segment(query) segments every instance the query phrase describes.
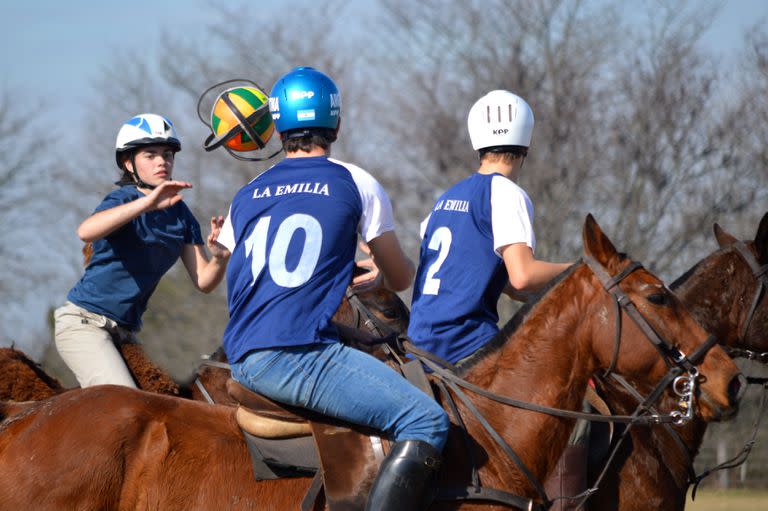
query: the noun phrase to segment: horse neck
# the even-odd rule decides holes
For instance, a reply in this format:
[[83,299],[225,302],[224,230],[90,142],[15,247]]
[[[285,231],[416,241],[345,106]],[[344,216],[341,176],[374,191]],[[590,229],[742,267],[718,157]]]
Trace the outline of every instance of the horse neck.
[[748,298],[743,298],[753,279],[743,262],[738,260],[740,256],[732,251],[719,250],[701,261],[688,273],[673,284],[673,289],[688,310],[705,330],[716,336],[722,344],[734,345],[738,340],[740,322],[745,320]]
[[[465,379],[494,393],[528,402],[559,409],[580,410],[586,387],[595,365],[591,342],[593,334],[587,320],[594,294],[575,274],[568,277],[547,293],[531,310],[522,325],[512,334],[505,327],[500,334],[501,346],[489,352],[465,372]],[[574,421],[496,404],[482,398],[474,403],[494,427],[523,459],[537,477],[541,478],[552,469],[558,458],[547,453],[559,454],[565,445]],[[532,491],[528,482],[521,478],[502,482],[516,487],[521,491]],[[494,459],[506,459],[503,453],[495,453]],[[494,452],[498,450],[495,445],[485,447]],[[484,438],[485,434],[476,434],[475,438]]]
[[141,344],[120,344],[119,350],[123,358],[139,389],[154,393],[169,395],[188,397],[189,395],[188,389],[181,383],[176,382],[168,373],[150,359],[146,354]]
[[[689,463],[697,455],[707,428],[707,422],[695,417],[691,422],[682,426],[674,426],[673,429],[682,441],[689,454],[685,453],[679,444],[663,426],[635,427],[631,430],[631,451],[634,465],[639,467],[648,466],[659,466],[673,480],[678,491],[683,493],[675,498],[675,502],[682,500],[688,487]],[[613,382],[603,382],[602,389],[604,397],[609,404],[613,413],[619,415],[631,415],[639,403],[628,392]],[[662,414],[676,406],[675,398],[665,392],[655,406]]]
[[36,364],[20,351],[10,348],[0,348],[0,399],[18,401],[33,401],[45,399],[62,392],[63,388],[57,380],[46,373]]

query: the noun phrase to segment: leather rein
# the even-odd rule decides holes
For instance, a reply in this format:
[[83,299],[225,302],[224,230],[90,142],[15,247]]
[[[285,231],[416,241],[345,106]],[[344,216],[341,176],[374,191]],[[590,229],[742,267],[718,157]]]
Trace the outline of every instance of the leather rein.
[[[750,438],[735,456],[710,468],[703,470],[700,474],[696,474],[693,462],[694,455],[676,431],[669,427],[665,428],[675,442],[681,452],[685,455],[688,474],[688,485],[692,485],[692,499],[694,499],[699,485],[708,476],[718,471],[737,467],[746,462],[754,446],[757,434],[768,403],[768,378],[747,377],[747,384],[762,385],[763,389],[758,415],[755,421],[752,434]],[[731,245],[750,269],[757,284],[745,321],[740,330],[738,339],[741,344],[745,343],[748,331],[757,308],[768,286],[768,265],[760,265],[753,253],[743,241],[736,241]],[[727,346],[721,346],[731,358],[745,358],[759,363],[768,365],[768,352],[759,352],[752,350]]]
[[[685,424],[692,416],[692,403],[698,372],[696,365],[718,340],[711,336],[689,357],[659,335],[637,309],[633,302],[618,286],[631,273],[643,267],[640,263],[632,262],[616,276],[610,276],[596,260],[585,256],[585,262],[601,283],[606,291],[614,297],[616,306],[616,329],[614,354],[607,374],[614,370],[619,351],[621,336],[621,311],[625,312],[637,325],[661,355],[669,369],[666,375],[632,415],[624,416],[615,415],[609,416],[557,409],[517,400],[490,392],[459,377],[454,366],[438,357],[415,347],[406,335],[396,335],[397,347],[390,352],[404,352],[419,360],[434,373],[438,387],[445,398],[452,415],[460,427],[467,442],[469,438],[461,416],[450,392],[457,396],[509,458],[521,471],[536,489],[542,503],[537,503],[532,499],[501,490],[481,486],[475,462],[472,468],[472,486],[464,488],[441,488],[436,496],[437,500],[482,500],[498,502],[509,506],[532,510],[547,510],[553,505],[540,482],[514,451],[491,425],[461,388],[465,389],[502,404],[545,414],[567,418],[604,422],[613,422],[631,424]],[[361,320],[373,331],[369,323],[374,325],[386,346],[391,343],[396,333],[370,312],[349,289],[346,296],[359,315],[358,326]],[[665,415],[654,412],[645,415],[671,382],[680,399],[683,412],[677,410]],[[597,490],[597,486],[572,499],[587,498]],[[610,459],[598,480],[602,479]]]

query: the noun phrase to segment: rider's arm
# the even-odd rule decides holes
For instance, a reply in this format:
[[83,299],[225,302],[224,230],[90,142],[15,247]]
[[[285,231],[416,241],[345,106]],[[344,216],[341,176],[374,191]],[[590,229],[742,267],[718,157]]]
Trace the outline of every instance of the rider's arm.
[[166,208],[180,201],[183,197],[177,193],[182,189],[191,187],[191,184],[178,181],[167,181],[160,185],[148,195],[130,202],[96,212],[80,224],[76,232],[81,240],[87,243],[92,242],[105,237],[145,212]]
[[571,263],[552,263],[535,259],[531,248],[524,243],[515,243],[499,248],[498,252],[502,255],[509,277],[509,283],[516,291],[529,292],[537,291],[553,278],[569,267]]
[[207,245],[213,256],[209,259],[206,249],[202,245],[194,244],[185,244],[183,248],[181,258],[195,287],[205,293],[209,293],[220,283],[224,276],[230,255],[230,251],[223,245],[216,241],[224,221],[223,217],[211,217],[211,232],[207,239]]
[[389,289],[396,291],[402,291],[408,288],[411,284],[415,275],[415,267],[413,262],[406,256],[401,247],[398,239],[394,231],[388,231],[367,242],[373,259],[383,277],[383,285]]

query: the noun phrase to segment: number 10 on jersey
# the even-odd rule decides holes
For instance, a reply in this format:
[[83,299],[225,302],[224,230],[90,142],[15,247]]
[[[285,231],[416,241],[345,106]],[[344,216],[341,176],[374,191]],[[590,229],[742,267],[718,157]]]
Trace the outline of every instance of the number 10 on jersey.
[[[271,247],[267,247],[269,227],[271,222],[272,216],[261,217],[244,243],[247,257],[252,257],[251,266],[253,279],[251,285],[254,285],[257,279],[266,266],[274,283],[282,287],[293,288],[303,285],[312,277],[318,262],[322,245],[323,234],[321,224],[314,217],[304,214],[292,214],[282,221],[278,228]],[[286,265],[286,261],[291,240],[298,229],[302,229],[305,234],[305,238],[296,267],[289,271]]]

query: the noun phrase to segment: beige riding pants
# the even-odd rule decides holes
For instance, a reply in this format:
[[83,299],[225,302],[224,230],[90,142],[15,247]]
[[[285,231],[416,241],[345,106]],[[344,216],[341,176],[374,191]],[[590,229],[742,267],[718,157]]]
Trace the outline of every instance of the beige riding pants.
[[136,385],[116,345],[138,342],[132,332],[121,327],[113,320],[102,315],[93,313],[68,301],[54,312],[54,335],[56,347],[61,357],[76,377],[81,387],[87,387],[102,384],[115,384],[136,388]]

